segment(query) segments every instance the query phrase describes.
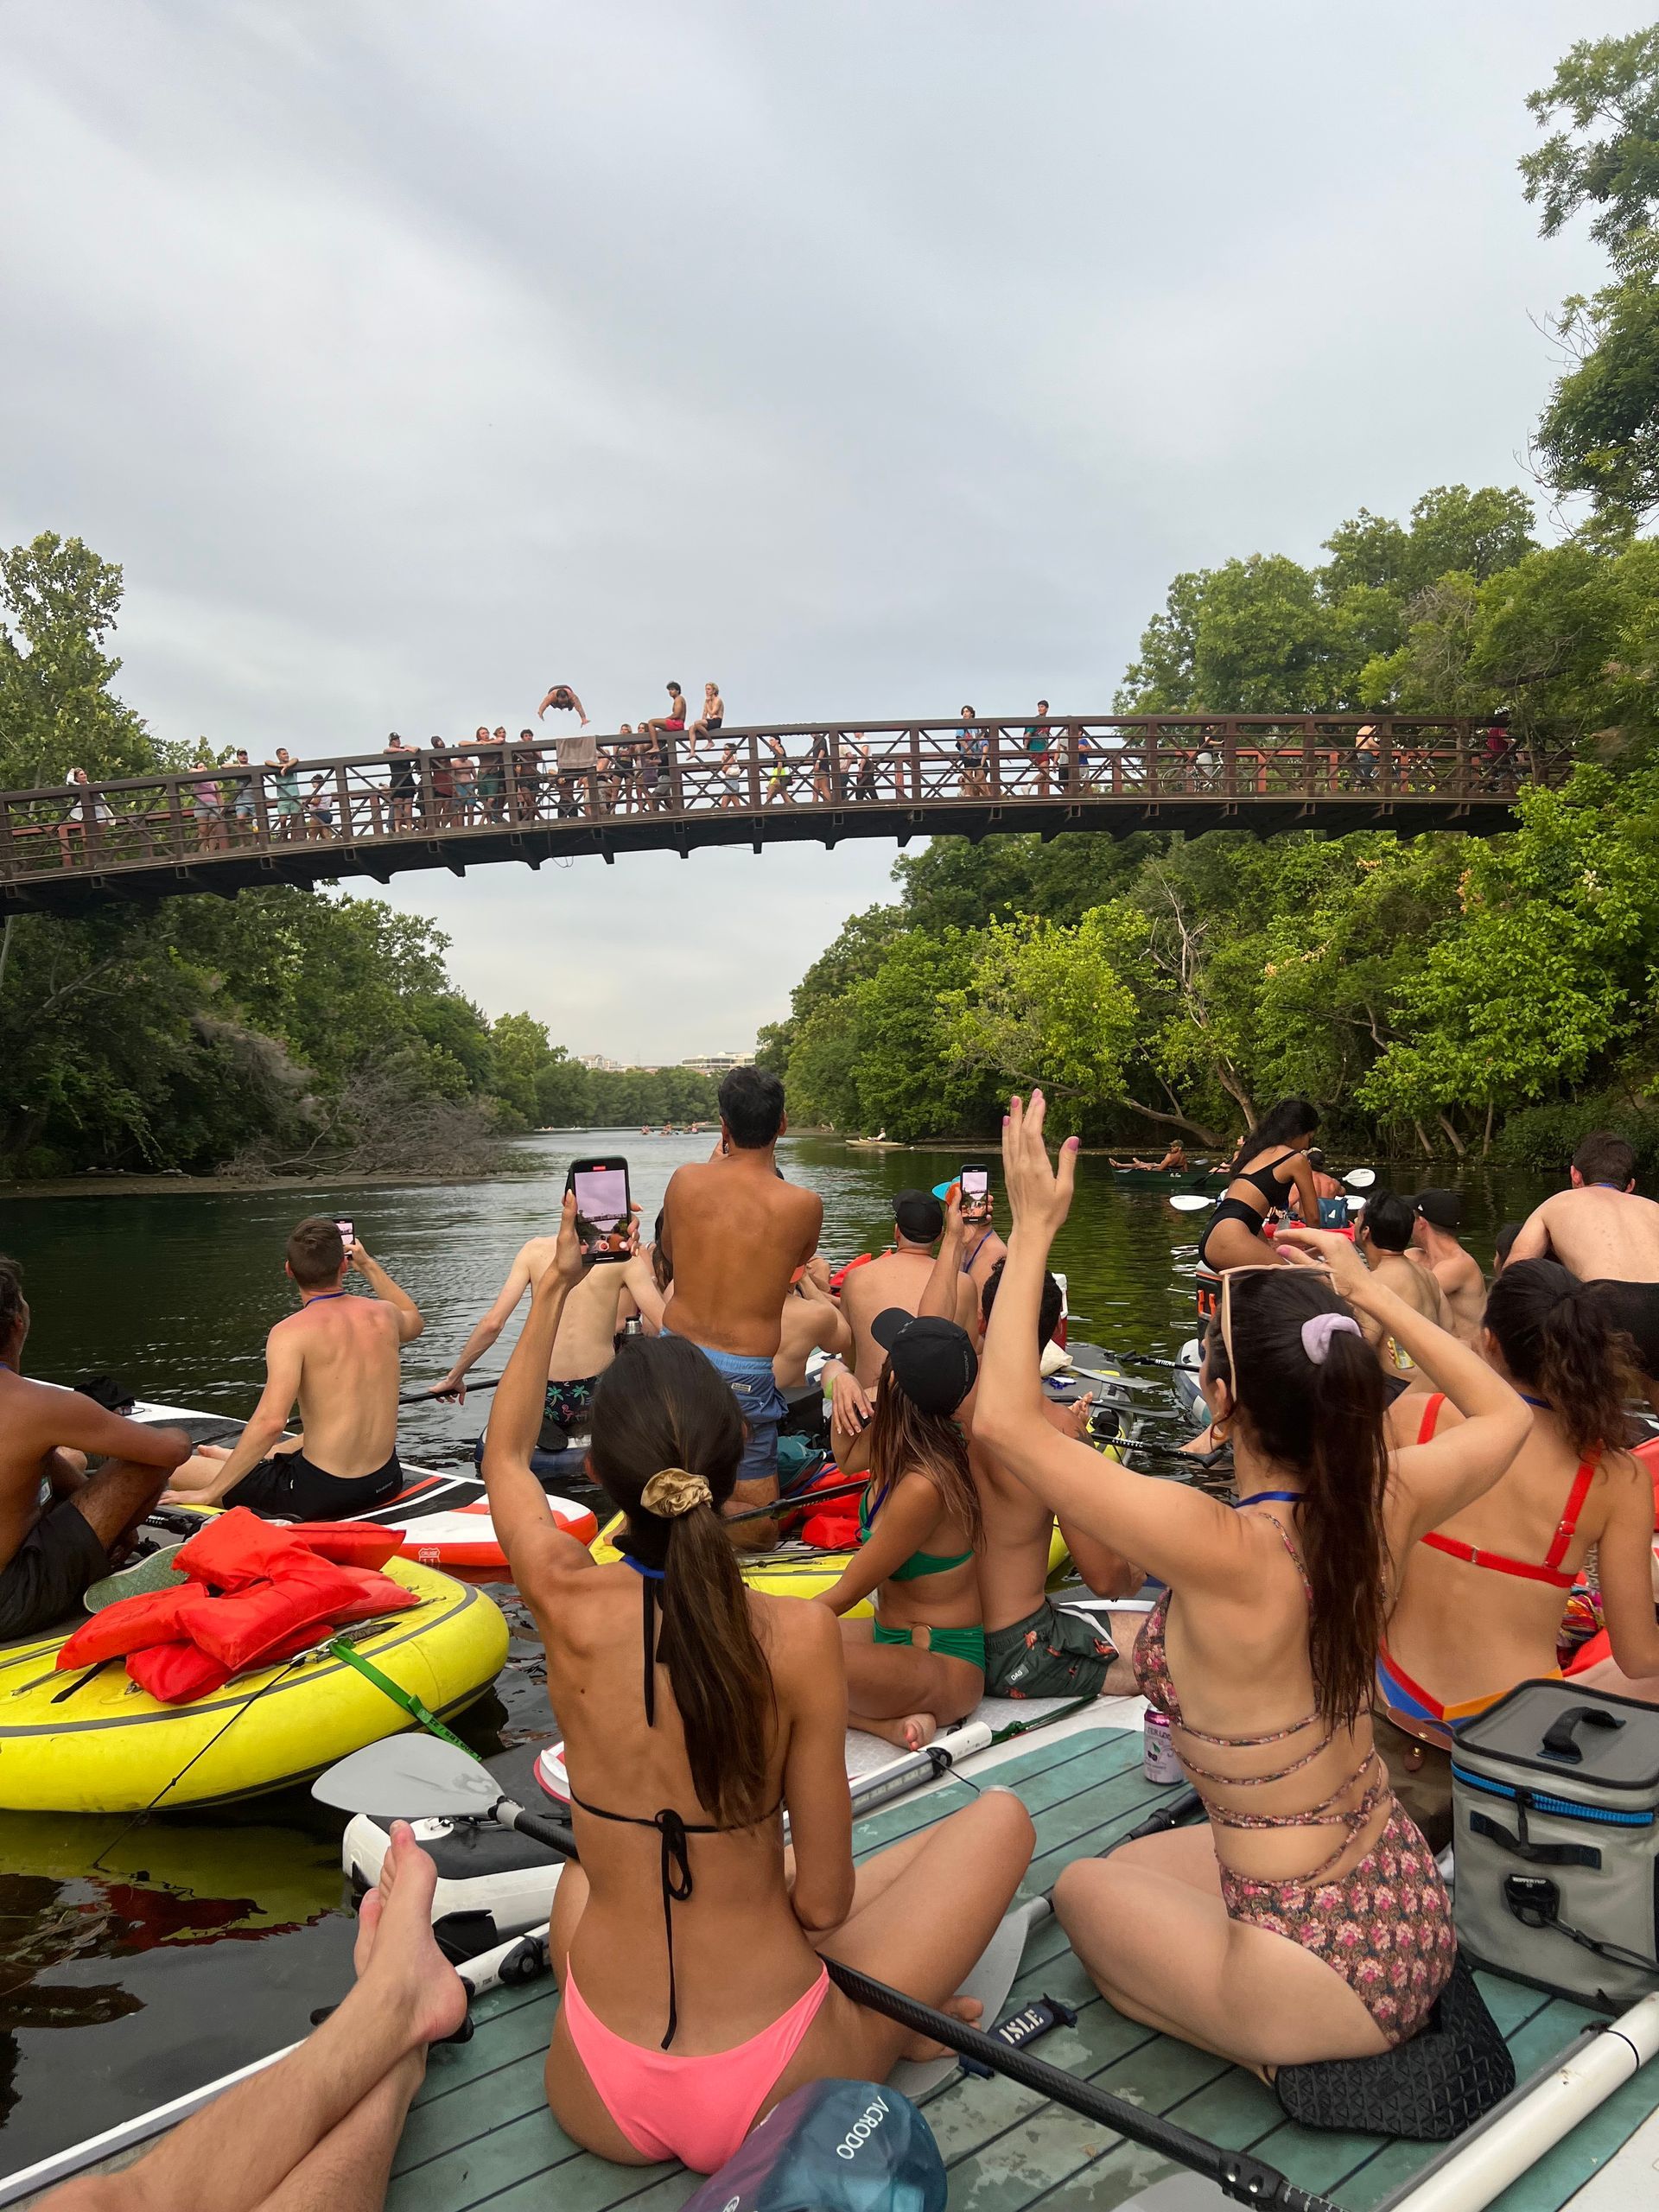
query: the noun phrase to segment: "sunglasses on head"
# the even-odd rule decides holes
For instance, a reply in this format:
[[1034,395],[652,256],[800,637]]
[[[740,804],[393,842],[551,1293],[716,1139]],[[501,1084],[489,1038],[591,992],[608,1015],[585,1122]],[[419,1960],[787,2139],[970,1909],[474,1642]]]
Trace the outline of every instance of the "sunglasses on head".
[[1313,1262],[1298,1264],[1274,1262],[1247,1264],[1220,1271],[1219,1327],[1236,1396],[1237,1368],[1232,1339],[1232,1287],[1236,1278],[1262,1275],[1281,1276],[1290,1274],[1306,1278],[1322,1277],[1335,1293],[1334,1273],[1328,1262]]

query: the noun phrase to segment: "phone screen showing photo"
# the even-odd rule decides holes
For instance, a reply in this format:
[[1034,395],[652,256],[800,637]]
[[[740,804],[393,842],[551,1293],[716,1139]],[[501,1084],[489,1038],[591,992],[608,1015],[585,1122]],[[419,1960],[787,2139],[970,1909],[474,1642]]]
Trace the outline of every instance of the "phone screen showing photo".
[[627,1172],[625,1162],[575,1167],[571,1179],[582,1232],[583,1250],[590,1258],[622,1259],[626,1257],[631,1224]]
[[354,1240],[353,1220],[347,1218],[338,1218],[335,1224],[343,1242],[349,1246]]
[[972,1205],[983,1200],[988,1192],[988,1172],[983,1168],[966,1167],[962,1172],[961,1184],[962,1194],[965,1203]]

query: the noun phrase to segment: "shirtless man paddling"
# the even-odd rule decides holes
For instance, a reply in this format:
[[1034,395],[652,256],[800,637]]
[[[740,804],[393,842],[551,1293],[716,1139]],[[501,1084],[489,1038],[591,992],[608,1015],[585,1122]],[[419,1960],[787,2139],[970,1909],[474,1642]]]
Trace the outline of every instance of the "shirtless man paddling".
[[[390,1500],[404,1487],[397,1442],[401,1348],[421,1335],[423,1322],[416,1304],[356,1241],[347,1247],[334,1220],[311,1217],[299,1224],[288,1240],[284,1269],[300,1294],[300,1310],[273,1326],[267,1338],[267,1382],[258,1404],[233,1449],[204,1446],[175,1476],[167,1496],[175,1502],[245,1506],[258,1513],[302,1520],[345,1519]],[[363,1274],[373,1295],[365,1299],[346,1294],[344,1277],[353,1266]],[[303,1433],[284,1442],[283,1431],[297,1398]]]
[[1510,1262],[1551,1256],[1582,1280],[1599,1283],[1603,1300],[1616,1323],[1634,1342],[1649,1405],[1659,1412],[1659,1205],[1635,1193],[1635,1154],[1630,1144],[1611,1131],[1599,1131],[1584,1139],[1572,1157],[1569,1189],[1547,1199],[1531,1213],[1510,1248]]
[[[647,1257],[638,1250],[636,1228],[631,1224],[634,1249],[626,1262],[592,1265],[566,1298],[550,1361],[543,1414],[568,1435],[587,1433],[593,1389],[613,1358],[624,1297],[655,1328],[660,1325],[664,1305]],[[495,1342],[529,1289],[531,1293],[554,1260],[557,1235],[533,1237],[519,1249],[497,1300],[474,1328],[447,1375],[430,1394],[435,1397],[464,1403],[467,1373]]]
[[[128,1536],[156,1501],[174,1470],[190,1455],[190,1440],[180,1428],[149,1427],[112,1414],[83,1394],[25,1379],[19,1370],[31,1318],[17,1262],[0,1257],[0,1638],[38,1634],[77,1610],[86,1589],[111,1573]],[[85,1471],[85,1454],[104,1454],[104,1465],[90,1478]]]
[[[664,1204],[660,1250],[672,1277],[662,1331],[694,1342],[728,1382],[747,1426],[748,1438],[732,1502],[737,1512],[773,1503],[777,1497],[777,1435],[785,1408],[772,1367],[781,1344],[783,1304],[794,1274],[817,1251],[823,1220],[822,1200],[783,1179],[776,1170],[775,1146],[787,1127],[782,1082],[767,1070],[743,1066],[728,1072],[720,1084],[721,1145],[710,1160],[680,1166],[670,1180]],[[741,1532],[744,1543],[763,1547],[775,1540],[774,1523],[750,1521]]]
[[[831,1447],[837,1466],[845,1473],[859,1473],[869,1465],[868,1426],[874,1411],[872,1394],[888,1355],[870,1332],[875,1316],[895,1306],[917,1314],[935,1266],[934,1248],[944,1228],[944,1207],[931,1192],[913,1189],[899,1192],[893,1201],[895,1243],[891,1250],[843,1276],[841,1308],[853,1332],[852,1366],[843,1359],[832,1360],[823,1370],[823,1380],[831,1395]],[[958,1258],[953,1311],[944,1314],[977,1338],[979,1293],[970,1276],[962,1272]]]
[[1456,1192],[1432,1187],[1418,1192],[1411,1202],[1416,1218],[1412,1237],[1414,1253],[1440,1287],[1453,1332],[1465,1344],[1476,1344],[1482,1331],[1486,1286],[1480,1267],[1461,1244],[1456,1233],[1460,1224],[1461,1203]]

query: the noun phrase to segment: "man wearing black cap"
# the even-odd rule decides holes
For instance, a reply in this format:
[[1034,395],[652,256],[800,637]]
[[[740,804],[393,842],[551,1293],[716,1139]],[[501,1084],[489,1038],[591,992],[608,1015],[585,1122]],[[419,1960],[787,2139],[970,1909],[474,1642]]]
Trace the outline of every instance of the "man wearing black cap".
[[[929,1190],[908,1189],[898,1193],[893,1202],[895,1243],[890,1250],[846,1274],[842,1292],[842,1312],[855,1333],[851,1363],[836,1359],[825,1364],[823,1381],[831,1395],[831,1441],[836,1465],[847,1472],[860,1472],[869,1465],[868,1423],[873,1408],[872,1394],[887,1355],[871,1331],[876,1315],[893,1307],[915,1315],[934,1265],[933,1248],[944,1228],[944,1208]],[[961,1327],[977,1334],[978,1291],[969,1276],[958,1274],[955,1318]]]
[[1479,1334],[1484,1309],[1485,1283],[1480,1268],[1457,1238],[1462,1209],[1459,1194],[1450,1189],[1429,1188],[1418,1192],[1411,1201],[1415,1217],[1412,1239],[1414,1254],[1440,1286],[1453,1332],[1464,1342],[1473,1346]]

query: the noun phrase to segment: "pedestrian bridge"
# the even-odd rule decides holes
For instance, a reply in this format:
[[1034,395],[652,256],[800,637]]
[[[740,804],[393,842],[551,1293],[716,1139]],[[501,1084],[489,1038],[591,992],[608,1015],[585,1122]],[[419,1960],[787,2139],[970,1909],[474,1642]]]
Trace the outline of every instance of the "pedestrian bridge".
[[1315,830],[1333,835],[1362,829],[1493,832],[1506,826],[1520,782],[1560,783],[1571,768],[1570,751],[1527,747],[1493,760],[1475,723],[1427,716],[1130,716],[929,721],[728,728],[700,743],[685,734],[563,739],[255,765],[0,794],[0,911],[73,912],[108,901],[365,877],[384,883],[400,871],[596,855],[607,863],[630,852],[843,840],[1015,833]]

